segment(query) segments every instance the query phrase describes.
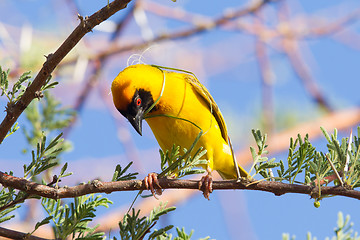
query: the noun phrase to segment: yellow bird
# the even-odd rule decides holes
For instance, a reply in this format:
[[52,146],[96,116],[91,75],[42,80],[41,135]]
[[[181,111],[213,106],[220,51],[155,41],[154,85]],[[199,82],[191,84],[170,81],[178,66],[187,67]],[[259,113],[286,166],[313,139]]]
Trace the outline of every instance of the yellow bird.
[[[210,94],[202,84],[191,74],[175,72],[162,69],[156,66],[139,64],[127,67],[114,79],[111,88],[114,104],[117,109],[132,125],[139,134],[142,135],[142,119],[146,120],[163,151],[170,150],[174,144],[183,148],[189,149],[198,135],[201,129],[203,134],[193,149],[202,147],[208,151],[202,158],[208,160],[207,166],[202,166],[208,171],[208,175],[202,178],[199,189],[203,183],[205,186],[204,195],[207,199],[212,189],[212,185],[211,171],[216,170],[223,179],[237,179],[239,174],[243,177],[249,176],[244,169],[238,165],[235,168],[235,160],[228,135],[226,126],[222,115],[218,107]],[[150,175],[145,181],[150,187],[154,195],[154,190],[152,184],[154,182],[158,184],[156,176]]]

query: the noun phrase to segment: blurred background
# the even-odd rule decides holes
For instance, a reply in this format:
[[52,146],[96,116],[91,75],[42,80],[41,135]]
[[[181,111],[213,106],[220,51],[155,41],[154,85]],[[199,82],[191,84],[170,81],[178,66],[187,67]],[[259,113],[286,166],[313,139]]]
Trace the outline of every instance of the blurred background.
[[[321,125],[331,132],[337,127],[340,137],[349,136],[352,129],[356,135],[356,127],[360,121],[360,79],[360,2],[355,0],[343,1],[330,0],[274,1],[207,1],[133,0],[122,10],[87,34],[54,71],[52,78],[60,83],[52,92],[63,107],[73,108],[77,114],[63,131],[65,138],[71,142],[71,150],[62,155],[62,163],[67,162],[73,175],[64,179],[62,185],[71,186],[94,179],[110,180],[117,164],[125,165],[133,161],[130,171],[139,173],[139,178],[145,177],[149,172],[160,172],[159,147],[149,127],[145,124],[142,137],[138,135],[113,106],[110,85],[118,73],[131,63],[138,61],[192,71],[209,90],[223,113],[239,161],[248,170],[252,163],[249,146],[256,146],[250,129],[259,129],[268,134],[269,157],[286,160],[289,138],[307,134],[318,150],[326,150],[326,141],[320,130]],[[356,230],[360,226],[359,202],[345,197],[334,197],[323,200],[319,209],[313,206],[313,201],[308,195],[288,194],[278,197],[268,193],[248,191],[215,191],[207,202],[199,191],[167,190],[159,200],[177,206],[177,210],[165,216],[159,223],[184,227],[189,232],[194,229],[194,239],[209,236],[213,239],[281,239],[283,232],[304,240],[308,231],[320,239],[333,235],[339,210],[350,215]],[[79,23],[78,14],[87,17],[106,5],[108,1],[88,0],[1,0],[0,5],[0,64],[3,69],[11,69],[10,75],[15,79],[25,71],[31,70],[34,78],[42,66],[48,54],[55,51]],[[21,178],[23,172],[22,166],[32,158],[23,131],[29,124],[24,113],[19,120],[21,128],[1,145],[0,171],[12,171]],[[103,231],[115,230],[111,234],[116,236],[118,224],[137,192],[119,192],[106,195],[115,203],[108,209],[100,209],[93,225],[100,223]],[[31,231],[35,223],[46,216],[37,201],[27,201],[25,206],[17,210],[17,217],[5,226],[23,231]],[[152,198],[139,199],[134,206],[146,214],[160,202]],[[51,229],[44,226],[37,231],[38,236],[50,237]],[[6,99],[1,99],[0,109],[5,109]]]

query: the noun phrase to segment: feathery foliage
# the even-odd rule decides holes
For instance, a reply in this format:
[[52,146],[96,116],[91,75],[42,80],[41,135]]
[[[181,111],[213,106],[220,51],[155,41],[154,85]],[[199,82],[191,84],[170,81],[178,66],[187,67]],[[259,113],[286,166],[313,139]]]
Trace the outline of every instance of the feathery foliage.
[[149,235],[148,239],[154,239],[174,227],[171,225],[167,226],[158,230],[151,230],[155,225],[161,216],[175,210],[177,208],[173,207],[166,208],[166,203],[164,204],[160,203],[160,205],[152,210],[148,217],[140,217],[140,210],[136,211],[133,207],[131,214],[127,213],[124,217],[122,221],[119,222],[120,236],[122,240],[128,240],[143,239],[146,234],[150,234]]
[[[59,154],[64,151],[64,144],[61,133],[56,135],[49,143],[47,140],[47,135],[53,135],[57,130],[61,129],[67,125],[69,121],[69,111],[65,109],[58,110],[60,104],[49,93],[45,91],[55,86],[58,82],[50,82],[52,77],[49,77],[45,84],[37,94],[38,99],[43,99],[41,106],[42,111],[38,112],[38,102],[34,102],[25,110],[27,119],[30,123],[30,129],[28,133],[24,127],[23,130],[30,146],[35,149],[31,151],[31,163],[23,165],[24,174],[24,178],[32,181],[36,181],[37,176],[59,164]],[[9,74],[10,70],[4,71],[0,68],[0,78],[1,96],[6,96],[8,101],[6,110],[10,112],[12,108],[23,95],[26,89],[31,84],[30,77],[30,72],[26,72],[14,83],[12,87],[9,87]],[[38,198],[37,196],[31,196],[24,192],[16,190],[12,188],[3,186],[0,191],[0,222],[8,220],[15,216],[8,214],[16,209],[29,197]],[[71,175],[71,173],[66,173],[67,163],[61,169],[59,176],[54,176],[53,183],[57,185],[61,178]],[[8,136],[16,131],[20,127],[16,122],[7,135]],[[46,184],[43,179],[41,184]],[[14,174],[10,171],[9,175]]]
[[[0,65],[0,80],[1,96],[6,96],[8,102],[6,107],[6,111],[11,111],[13,107],[23,95],[26,89],[30,86],[31,82],[31,74],[30,76],[31,71],[28,71],[22,74],[16,82],[9,88],[9,81],[8,77],[10,72],[10,69],[3,71]],[[44,86],[41,87],[41,91],[37,92],[37,96],[39,99],[43,96],[43,92],[56,86],[59,82],[51,82],[51,75],[46,81]],[[18,123],[15,123],[12,127],[8,133],[5,138],[9,136],[19,129]]]
[[126,173],[129,168],[133,163],[134,162],[130,162],[129,164],[122,169],[121,165],[119,164],[116,166],[115,171],[112,178],[112,181],[122,181],[134,179],[137,177],[135,176],[139,174],[137,173]]
[[95,212],[97,207],[101,206],[108,207],[112,202],[106,198],[103,198],[99,195],[90,194],[90,195],[78,197],[74,198],[74,202],[70,203],[70,205],[62,203],[64,201],[44,198],[43,197],[41,203],[50,217],[46,217],[43,221],[38,223],[40,226],[42,222],[47,223],[52,220],[55,238],[64,239],[68,237],[79,239],[103,239],[105,233],[95,231],[98,226],[92,227],[87,226],[95,216]]
[[[359,138],[360,134],[360,126],[357,129],[357,136],[345,138],[338,140],[337,130],[335,129],[333,134],[329,135],[324,128],[320,128],[328,142],[327,147],[327,152],[317,151],[314,146],[310,143],[308,135],[303,138],[299,135],[295,140],[291,138],[286,164],[281,160],[275,163],[275,159],[268,160],[264,155],[268,154],[266,142],[266,135],[263,136],[259,130],[253,130],[253,134],[258,148],[258,151],[251,147],[251,151],[254,162],[253,166],[256,172],[268,180],[302,184],[319,186],[332,184],[335,186],[341,185],[351,190],[360,186],[360,142]],[[316,201],[324,198],[319,191]],[[275,169],[277,173],[276,178],[273,173]]]
[[[30,85],[30,71],[23,73],[19,78],[13,85],[11,89],[9,86],[9,81],[8,77],[10,70],[10,69],[3,71],[0,65],[0,80],[1,96],[6,96],[7,100],[8,100],[6,108],[6,111],[11,111],[11,109],[17,102],[24,93],[26,88]],[[5,138],[16,132],[19,128],[18,123],[15,123],[11,128]]]
[[[15,215],[7,215],[21,206],[19,205],[9,205],[16,200],[21,198],[23,194],[17,194],[14,188],[2,188],[0,191],[0,223],[7,221],[15,217]],[[11,171],[9,175],[13,175]],[[9,207],[4,207],[4,206],[8,206]]]
[[[41,101],[34,101],[26,108],[25,112],[26,118],[30,123],[30,127],[23,126],[23,130],[24,134],[30,146],[36,146],[38,139],[44,135],[50,136],[68,126],[72,119],[75,114],[73,110],[61,106],[60,102],[55,99],[49,92],[44,92],[43,96]],[[65,142],[67,143],[63,146],[64,150],[71,148],[70,147],[70,142]]]
[[46,146],[46,136],[44,135],[41,140],[37,145],[36,152],[34,149],[32,152],[32,162],[28,165],[24,164],[23,168],[24,170],[24,177],[30,179],[48,169],[57,165],[58,165],[57,156],[63,149],[59,146],[62,141],[61,136],[63,135],[61,133]]
[[9,88],[9,80],[8,78],[10,70],[4,71],[2,69],[0,65],[0,87],[2,91],[1,96],[5,95],[7,97],[8,101],[8,107],[14,105],[21,97],[24,93],[26,89],[31,83],[30,78],[31,78],[30,74],[31,72],[29,71],[22,74],[17,81],[13,84],[12,88]]
[[161,149],[159,150],[161,159],[161,167],[162,171],[159,175],[159,177],[168,176],[174,178],[174,177],[179,178],[189,175],[194,174],[204,173],[206,171],[198,167],[201,165],[206,165],[208,161],[200,158],[206,154],[206,150],[202,150],[200,147],[192,156],[190,154],[191,150],[183,149],[184,154],[180,156],[180,150],[179,152],[180,147],[173,145],[171,151],[167,151],[164,153]]

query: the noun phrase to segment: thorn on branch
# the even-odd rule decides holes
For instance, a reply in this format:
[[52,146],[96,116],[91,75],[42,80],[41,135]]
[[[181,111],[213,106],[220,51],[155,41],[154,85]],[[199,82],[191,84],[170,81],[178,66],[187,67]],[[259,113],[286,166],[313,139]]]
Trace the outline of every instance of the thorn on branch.
[[92,185],[97,188],[104,186],[102,185],[104,184],[100,181],[96,179],[92,181]]
[[42,91],[37,91],[34,93],[35,97],[36,98],[40,101],[41,100],[39,99],[44,97],[44,95]]
[[275,192],[274,195],[276,196],[280,196],[286,193],[284,192]]
[[5,106],[5,110],[4,111],[6,112],[10,115],[12,115],[15,104],[15,103],[11,101],[7,103],[7,106]]
[[78,13],[78,18],[80,21],[81,26],[85,29],[86,29],[87,32],[92,32],[92,28],[88,23],[88,21],[89,17],[87,16],[85,16],[85,18],[79,14]]
[[[58,175],[54,175],[52,181],[46,185],[50,187],[58,181],[58,177],[56,176]],[[59,180],[60,183],[62,181],[60,180]]]
[[49,60],[49,58],[50,60],[53,55],[53,53],[49,53],[48,55],[44,55],[44,57],[45,57],[48,62]]

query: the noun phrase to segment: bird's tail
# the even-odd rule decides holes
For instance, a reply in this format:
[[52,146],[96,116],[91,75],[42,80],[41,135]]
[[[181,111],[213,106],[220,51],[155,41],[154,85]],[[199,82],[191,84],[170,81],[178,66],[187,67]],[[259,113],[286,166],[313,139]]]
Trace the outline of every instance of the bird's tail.
[[237,163],[239,171],[241,177],[243,177],[247,178],[249,174],[248,174],[246,170],[245,170],[238,164]]

